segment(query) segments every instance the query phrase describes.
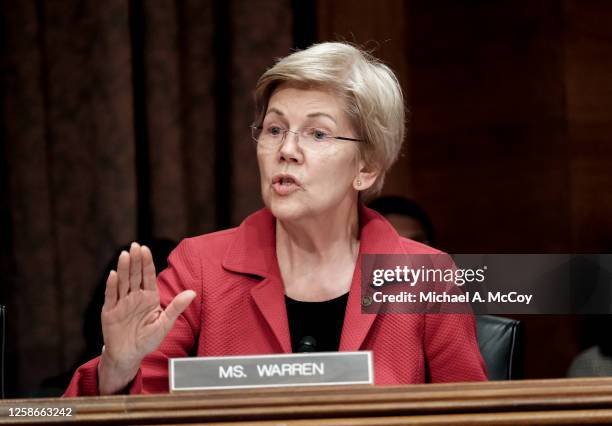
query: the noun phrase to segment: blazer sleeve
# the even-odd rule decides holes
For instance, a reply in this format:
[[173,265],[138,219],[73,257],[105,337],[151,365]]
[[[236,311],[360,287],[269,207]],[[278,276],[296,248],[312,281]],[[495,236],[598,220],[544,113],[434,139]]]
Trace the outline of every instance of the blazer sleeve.
[[[161,344],[158,349],[145,357],[136,376],[126,390],[129,394],[152,393],[159,393],[168,392],[168,358],[186,357],[192,355],[198,338],[201,322],[202,290],[201,268],[200,259],[189,240],[183,240],[171,254],[168,259],[168,268],[161,272],[157,278],[158,287],[160,294],[160,304],[164,309],[178,293],[188,289],[194,290],[198,294],[188,307],[177,319],[173,327]],[[98,395],[98,376],[97,371],[99,356],[78,368],[63,396],[67,397],[78,396],[93,396]]]
[[434,383],[438,382],[462,382],[487,380],[486,368],[477,344],[475,317],[471,314],[425,314],[425,324],[424,345],[430,381]]

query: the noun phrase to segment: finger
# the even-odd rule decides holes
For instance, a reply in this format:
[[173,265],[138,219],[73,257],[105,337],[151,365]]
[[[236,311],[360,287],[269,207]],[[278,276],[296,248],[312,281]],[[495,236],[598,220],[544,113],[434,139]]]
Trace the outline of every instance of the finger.
[[129,283],[130,281],[129,290],[132,292],[140,289],[142,278],[141,246],[133,241],[130,248],[130,274]]
[[118,295],[117,294],[118,280],[117,273],[113,270],[111,270],[107,279],[105,291],[105,299],[103,309],[106,310],[112,309],[116,304]]
[[157,288],[156,281],[156,273],[151,251],[150,251],[148,247],[143,245],[141,248],[142,260],[143,289],[148,290],[154,290]]
[[169,325],[170,327],[178,317],[188,306],[192,302],[196,296],[196,293],[192,290],[186,290],[177,295],[167,307],[164,312],[169,321]]
[[130,256],[127,251],[122,251],[119,257],[117,268],[118,282],[118,294],[119,298],[125,297],[127,295],[129,288],[129,274]]

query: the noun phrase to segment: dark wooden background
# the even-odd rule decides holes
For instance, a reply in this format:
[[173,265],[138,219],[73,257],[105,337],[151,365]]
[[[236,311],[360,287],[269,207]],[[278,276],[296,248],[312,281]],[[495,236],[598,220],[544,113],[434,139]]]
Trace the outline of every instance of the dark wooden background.
[[[42,379],[69,370],[84,347],[81,322],[85,308],[109,259],[119,245],[148,238],[178,239],[234,225],[260,206],[258,174],[248,134],[252,111],[250,92],[258,76],[278,57],[317,41],[343,39],[368,46],[398,73],[410,110],[407,142],[402,157],[389,175],[384,193],[413,197],[432,215],[440,248],[452,253],[487,253],[611,252],[612,239],[612,2],[601,0],[495,0],[371,1],[327,0],[136,1],[114,0],[105,2],[6,0],[0,3],[2,92],[0,170],[0,303],[8,304],[8,395],[34,395]],[[570,361],[583,346],[584,318],[568,316],[524,316],[527,326],[526,376],[533,378],[564,376]]]
[[[350,0],[319,1],[319,38],[326,39],[339,37],[363,43],[375,41],[380,55],[397,71],[407,92],[410,125],[406,151],[389,178],[384,193],[413,196],[430,213],[437,232],[439,246],[450,253],[595,253],[612,251],[612,25],[612,1],[405,1],[365,2],[357,9]],[[563,377],[572,358],[581,348],[582,318],[573,316],[525,316],[527,336],[525,366],[527,377]]]

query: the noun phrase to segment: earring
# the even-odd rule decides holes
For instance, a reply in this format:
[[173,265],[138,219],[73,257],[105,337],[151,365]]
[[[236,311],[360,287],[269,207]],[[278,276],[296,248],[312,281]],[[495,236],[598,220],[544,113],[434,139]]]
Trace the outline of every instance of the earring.
[[361,180],[358,178],[356,182],[357,187],[361,186]]

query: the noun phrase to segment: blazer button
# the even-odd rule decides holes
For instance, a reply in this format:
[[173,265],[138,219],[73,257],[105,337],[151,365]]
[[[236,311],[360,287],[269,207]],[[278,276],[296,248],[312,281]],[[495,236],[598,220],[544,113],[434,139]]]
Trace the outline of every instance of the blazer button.
[[366,307],[371,305],[373,301],[372,297],[368,295],[366,295],[362,297],[362,306]]

